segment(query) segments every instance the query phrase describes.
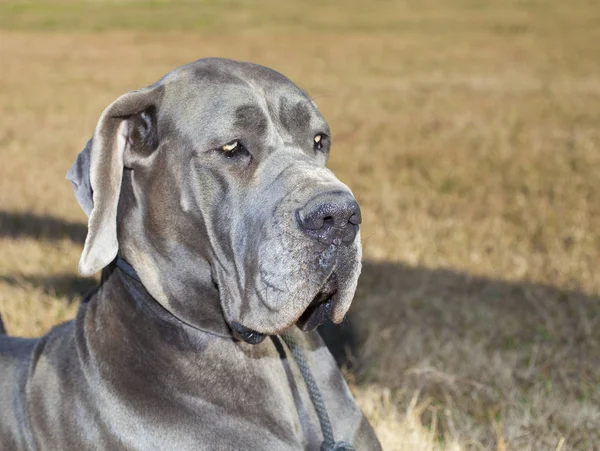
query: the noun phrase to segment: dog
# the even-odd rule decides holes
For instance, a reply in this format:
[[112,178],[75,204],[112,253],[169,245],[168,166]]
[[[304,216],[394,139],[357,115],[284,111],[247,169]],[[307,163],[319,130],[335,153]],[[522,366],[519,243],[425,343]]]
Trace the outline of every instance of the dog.
[[102,271],[100,285],[84,299],[74,320],[55,327],[39,340],[0,336],[0,442],[2,450],[216,450],[381,449],[376,435],[351,394],[335,362],[315,329],[326,320],[341,323],[352,301],[361,267],[360,208],[350,190],[326,167],[331,145],[330,129],[310,97],[282,74],[258,65],[222,59],[203,59],[176,69],[151,86],[122,95],[102,112],[93,136],[68,172],[78,202],[89,217],[88,230],[78,269],[86,277]]

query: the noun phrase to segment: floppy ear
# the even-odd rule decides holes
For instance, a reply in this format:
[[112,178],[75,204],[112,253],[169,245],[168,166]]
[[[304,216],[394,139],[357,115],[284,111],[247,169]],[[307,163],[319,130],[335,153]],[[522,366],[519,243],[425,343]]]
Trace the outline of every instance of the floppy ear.
[[88,217],[89,217],[93,207],[92,192],[89,175],[90,163],[90,150],[92,140],[89,140],[85,147],[78,155],[76,160],[67,173],[66,178],[71,181],[76,199]]
[[85,276],[92,275],[108,265],[116,256],[118,251],[117,228],[117,211],[124,165],[124,152],[131,142],[130,133],[132,126],[131,117],[151,107],[156,108],[161,92],[160,86],[155,86],[128,93],[120,97],[104,110],[95,129],[93,136],[68,172],[66,177],[72,182],[77,200],[88,216],[88,231],[79,265],[79,272]]

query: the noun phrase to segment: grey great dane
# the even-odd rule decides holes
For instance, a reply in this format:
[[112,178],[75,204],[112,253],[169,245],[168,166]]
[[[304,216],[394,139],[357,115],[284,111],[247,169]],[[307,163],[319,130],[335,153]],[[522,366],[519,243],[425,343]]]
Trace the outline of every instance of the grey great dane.
[[[359,235],[360,209],[349,189],[325,167],[330,149],[330,130],[311,99],[287,78],[263,66],[220,59],[204,59],[174,70],[152,86],[122,95],[103,112],[91,139],[68,173],[78,201],[89,217],[88,232],[79,265],[80,274],[88,276],[102,270],[100,286],[84,299],[74,320],[55,327],[39,340],[0,336],[0,449],[5,450],[277,450],[320,449],[325,438],[311,391],[292,352],[295,345],[302,353],[329,420],[336,443],[329,449],[380,449],[380,444],[349,390],[333,358],[314,329],[327,319],[341,323],[350,305],[360,272],[361,250]],[[290,342],[283,343],[278,336],[285,332]]]

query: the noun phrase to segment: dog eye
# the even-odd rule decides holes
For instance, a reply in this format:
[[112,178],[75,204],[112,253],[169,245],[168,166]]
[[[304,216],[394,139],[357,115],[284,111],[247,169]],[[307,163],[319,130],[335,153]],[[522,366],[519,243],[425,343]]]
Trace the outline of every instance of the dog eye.
[[247,153],[246,149],[238,140],[234,140],[222,146],[220,150],[226,157],[230,158],[242,153]]
[[314,138],[314,149],[315,151],[320,150],[322,150],[324,146],[324,142],[328,136],[323,133],[318,133]]

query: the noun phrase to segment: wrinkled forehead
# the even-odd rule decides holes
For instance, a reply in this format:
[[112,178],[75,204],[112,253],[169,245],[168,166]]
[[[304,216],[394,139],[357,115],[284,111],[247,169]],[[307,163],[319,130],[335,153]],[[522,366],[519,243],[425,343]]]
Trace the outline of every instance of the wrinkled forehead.
[[235,63],[230,67],[185,67],[174,77],[165,84],[165,94],[162,108],[165,116],[177,124],[178,131],[192,137],[209,127],[212,135],[219,139],[236,139],[240,133],[247,132],[266,135],[271,125],[293,134],[308,130],[328,131],[328,126],[309,97],[298,87],[282,75],[269,69],[253,65],[246,67],[241,63]]

